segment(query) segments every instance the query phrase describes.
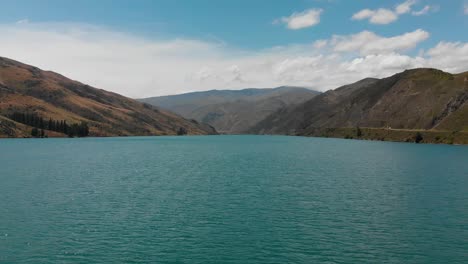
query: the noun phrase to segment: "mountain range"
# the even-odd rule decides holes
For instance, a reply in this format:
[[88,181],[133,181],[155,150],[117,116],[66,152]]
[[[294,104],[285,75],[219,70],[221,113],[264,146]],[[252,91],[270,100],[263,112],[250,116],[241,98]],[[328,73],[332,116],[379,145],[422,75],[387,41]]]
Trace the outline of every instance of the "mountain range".
[[[468,72],[453,74],[434,69],[420,68],[405,71],[386,78],[369,78],[322,93],[299,87],[283,87],[272,89],[247,89],[238,91],[218,90],[144,99],[140,100],[172,111],[185,117],[208,123],[223,133],[294,135],[338,137],[400,141],[416,141],[440,143],[468,143]],[[424,137],[420,141],[417,137]]]
[[[59,74],[47,71],[9,59],[0,57],[0,137],[30,137],[33,124],[45,129],[48,136],[65,136],[63,127],[65,122],[69,124],[84,123],[89,127],[89,136],[116,136],[161,135],[191,134],[198,135],[215,134],[216,132],[211,126],[181,117],[171,112],[110,92],[71,80]],[[49,120],[60,125],[61,129],[48,130],[48,126],[43,124],[43,120]],[[21,119],[12,118],[19,115]]]
[[374,79],[370,78],[326,92],[298,106],[287,108],[270,116],[251,129],[250,133],[284,134],[305,135],[309,134],[318,128],[363,127],[401,129],[468,131],[468,72],[457,74],[452,74],[434,69],[414,69],[405,71],[384,79]]
[[297,105],[302,103],[321,93],[312,90],[300,87],[284,86],[282,87],[267,89],[256,89],[252,88],[240,90],[215,90],[189,93],[177,95],[146,98],[139,101],[169,110],[188,118],[197,120],[215,127],[218,132],[229,134],[241,134],[246,132],[259,122],[281,109]]
[[322,93],[301,87],[286,86],[269,89],[218,90],[148,98],[135,100],[72,80],[53,72],[47,71],[9,59],[0,57],[0,137],[26,137],[44,135],[55,137],[80,135],[103,136],[170,135],[202,135],[222,133],[231,134],[267,134],[334,137],[400,141],[468,144],[468,72],[453,74],[439,70],[425,68],[408,70],[383,79],[369,78]]

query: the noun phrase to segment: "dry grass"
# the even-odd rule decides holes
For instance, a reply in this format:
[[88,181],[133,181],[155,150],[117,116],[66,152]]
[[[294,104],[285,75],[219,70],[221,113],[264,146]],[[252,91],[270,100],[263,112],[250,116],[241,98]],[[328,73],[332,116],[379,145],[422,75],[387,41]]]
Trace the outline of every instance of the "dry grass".
[[[166,135],[175,135],[180,127],[185,128],[189,134],[203,134],[214,133],[211,129],[192,122],[176,115],[147,106],[132,99],[110,92],[94,88],[66,78],[56,73],[44,71],[34,67],[0,57],[0,115],[7,116],[14,112],[35,113],[45,119],[65,120],[69,123],[87,122],[90,127],[90,135],[97,136]],[[30,128],[26,126],[17,125],[9,132],[19,137],[29,134]],[[6,124],[14,125],[7,122],[3,125],[7,131]]]

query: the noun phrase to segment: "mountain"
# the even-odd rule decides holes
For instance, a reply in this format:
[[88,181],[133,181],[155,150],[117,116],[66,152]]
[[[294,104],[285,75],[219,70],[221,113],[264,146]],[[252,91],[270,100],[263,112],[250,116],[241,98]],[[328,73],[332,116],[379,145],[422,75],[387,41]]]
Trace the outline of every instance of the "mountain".
[[223,133],[234,134],[244,133],[257,123],[278,110],[283,108],[302,103],[316,96],[319,92],[299,87],[284,86],[270,89],[217,90],[189,93],[178,95],[156,97],[140,99],[140,101],[169,110],[188,118],[212,125],[218,131]]
[[253,127],[248,132],[258,134],[282,134],[305,135],[316,135],[319,130],[321,134],[324,128],[353,128],[357,127],[378,128],[384,128],[394,130],[452,131],[468,131],[468,72],[457,74],[452,74],[434,69],[413,69],[382,79],[367,79],[329,91],[315,97],[300,105],[286,108],[271,115]]
[[[30,136],[32,127],[27,125],[34,122],[38,124],[44,120],[56,120],[58,125],[64,126],[60,122],[66,121],[66,124],[87,123],[90,136],[125,136],[148,135],[174,135],[178,133],[199,135],[216,133],[213,128],[193,120],[188,120],[177,115],[117,94],[89,86],[69,79],[54,72],[46,71],[9,59],[0,57],[0,137],[17,137]],[[45,131],[48,136],[64,136],[64,132]],[[15,114],[22,119],[14,119]],[[20,120],[24,122],[15,122]]]

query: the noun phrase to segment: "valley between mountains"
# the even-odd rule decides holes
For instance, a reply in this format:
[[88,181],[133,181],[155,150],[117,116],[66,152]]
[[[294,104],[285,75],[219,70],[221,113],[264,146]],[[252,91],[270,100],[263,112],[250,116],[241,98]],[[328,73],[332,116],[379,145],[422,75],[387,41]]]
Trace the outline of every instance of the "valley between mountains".
[[173,111],[187,118],[192,118],[211,125],[221,132],[229,134],[264,134],[330,137],[426,143],[468,144],[468,72],[453,74],[434,69],[412,69],[381,79],[369,78],[322,93],[298,87],[281,87],[273,89],[247,89],[238,91],[220,90],[141,99],[141,101]]
[[148,98],[135,100],[72,80],[53,72],[47,71],[9,59],[0,57],[0,137],[133,136],[168,135],[252,134],[294,135],[430,143],[468,144],[468,72],[453,74],[434,69],[411,69],[383,79],[369,78],[322,93],[302,87],[285,86],[267,89],[217,90]]

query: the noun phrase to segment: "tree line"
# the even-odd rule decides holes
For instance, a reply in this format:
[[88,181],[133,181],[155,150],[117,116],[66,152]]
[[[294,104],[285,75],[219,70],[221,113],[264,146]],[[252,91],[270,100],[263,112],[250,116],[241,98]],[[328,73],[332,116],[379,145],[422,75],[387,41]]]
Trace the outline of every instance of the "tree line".
[[8,117],[17,122],[28,125],[33,127],[31,132],[31,136],[36,137],[45,137],[44,129],[53,131],[63,133],[71,137],[87,137],[89,134],[89,128],[86,122],[74,123],[70,125],[64,120],[54,120],[50,118],[46,120],[34,113],[27,113],[15,112]]

